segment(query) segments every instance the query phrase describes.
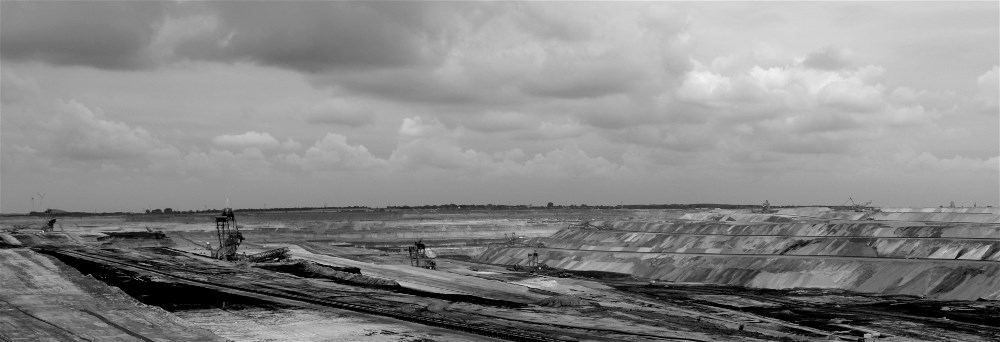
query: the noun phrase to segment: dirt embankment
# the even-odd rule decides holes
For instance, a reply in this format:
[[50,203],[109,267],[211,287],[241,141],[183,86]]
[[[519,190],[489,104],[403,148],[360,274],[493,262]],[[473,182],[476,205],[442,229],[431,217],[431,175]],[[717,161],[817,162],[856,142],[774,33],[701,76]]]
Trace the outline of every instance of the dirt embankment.
[[357,285],[387,289],[396,289],[400,288],[400,284],[393,280],[363,275],[359,269],[355,267],[336,267],[324,265],[309,261],[303,260],[299,260],[291,263],[271,264],[258,264],[254,267],[275,271],[289,273],[299,276],[310,278],[326,279],[345,284]]
[[28,249],[0,249],[0,313],[0,321],[4,322],[4,328],[0,330],[0,341],[121,341],[126,340],[189,341],[225,341],[208,331],[192,326],[170,313],[155,307],[144,305],[115,288],[87,276],[55,259],[44,256]]

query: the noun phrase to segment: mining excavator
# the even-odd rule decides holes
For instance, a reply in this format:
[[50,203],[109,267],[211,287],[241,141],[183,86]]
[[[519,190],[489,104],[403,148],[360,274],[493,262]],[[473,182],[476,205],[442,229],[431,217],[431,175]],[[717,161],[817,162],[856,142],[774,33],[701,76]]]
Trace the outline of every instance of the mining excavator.
[[414,243],[414,246],[409,246],[408,250],[411,263],[411,266],[429,269],[436,269],[436,262],[432,259],[436,258],[436,254],[431,250],[426,248],[426,244],[422,243],[422,239]]
[[240,231],[236,221],[233,209],[227,206],[220,215],[216,217],[216,227],[219,246],[213,249],[210,243],[206,247],[210,253],[212,258],[230,261],[237,261],[260,262],[275,259],[282,259],[288,257],[289,249],[285,247],[274,249],[251,255],[242,254],[238,254],[237,250],[239,246],[245,239]]
[[213,258],[234,261],[238,260],[237,249],[244,239],[242,233],[240,232],[236,223],[234,212],[232,208],[226,207],[223,211],[221,215],[216,217],[216,227],[219,244],[217,248],[213,249],[209,248]]
[[[858,212],[866,212],[870,211],[875,212],[880,212],[880,209],[873,206],[871,206],[872,202],[871,200],[863,204],[858,204],[854,202],[852,197],[849,197],[849,201],[851,204],[851,210]],[[846,202],[843,204],[846,205]]]
[[778,212],[778,210],[773,209],[770,204],[769,201],[765,200],[761,207],[760,212],[765,214]]

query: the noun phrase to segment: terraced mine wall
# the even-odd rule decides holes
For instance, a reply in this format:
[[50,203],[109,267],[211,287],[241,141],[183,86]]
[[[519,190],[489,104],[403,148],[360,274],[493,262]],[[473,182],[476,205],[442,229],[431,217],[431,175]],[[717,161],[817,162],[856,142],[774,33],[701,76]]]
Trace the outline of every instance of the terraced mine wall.
[[[869,293],[910,295],[947,300],[1000,299],[1000,224],[959,222],[837,221],[777,215],[744,214],[745,221],[697,220],[592,222],[588,225],[565,228],[541,240],[543,246],[494,248],[486,251],[477,259],[492,264],[526,264],[530,253],[538,253],[538,261],[552,267],[577,271],[597,271],[627,274],[638,278],[674,282],[721,284],[770,289],[806,288],[829,288]],[[944,217],[953,221],[989,222],[990,213],[889,213],[877,215],[919,215]]]

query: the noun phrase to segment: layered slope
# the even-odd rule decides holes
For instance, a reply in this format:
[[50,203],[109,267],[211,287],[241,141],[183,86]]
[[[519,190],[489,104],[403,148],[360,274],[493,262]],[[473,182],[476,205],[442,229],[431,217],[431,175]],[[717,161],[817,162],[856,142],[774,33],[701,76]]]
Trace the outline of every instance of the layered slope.
[[[875,213],[836,212],[827,210],[805,210],[772,215],[729,213],[701,213],[685,216],[696,220],[595,222],[585,225],[565,228],[542,240],[544,247],[515,247],[491,249],[479,257],[484,262],[500,264],[524,264],[531,253],[538,252],[540,261],[552,267],[574,270],[616,272],[641,278],[679,282],[711,283],[774,289],[803,287],[840,289],[872,293],[916,295],[940,299],[1000,299],[1000,224],[974,222],[990,222],[997,214],[991,208],[977,212],[944,212],[938,207],[932,211],[900,211]],[[908,215],[923,219],[910,221],[890,220],[891,215]],[[844,220],[844,216],[867,216],[864,221]]]
[[226,341],[208,331],[192,326],[170,313],[160,309],[143,305],[120,291],[54,260],[27,249],[0,249],[0,328],[0,340],[7,341]]

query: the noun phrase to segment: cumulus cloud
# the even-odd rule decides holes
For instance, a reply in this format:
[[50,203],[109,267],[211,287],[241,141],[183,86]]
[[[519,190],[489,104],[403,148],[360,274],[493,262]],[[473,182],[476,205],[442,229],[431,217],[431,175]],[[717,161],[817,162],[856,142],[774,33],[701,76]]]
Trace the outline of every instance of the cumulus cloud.
[[1000,114],[1000,106],[997,105],[1000,100],[1000,75],[1000,67],[994,65],[992,69],[984,73],[977,78],[977,83],[979,90],[977,97],[981,111],[986,114],[995,115]]
[[780,130],[773,133],[778,134],[782,134],[779,127],[788,127],[792,132],[801,133],[811,133],[834,132],[857,129],[865,126],[865,123],[861,118],[843,113],[833,112],[825,113],[811,113],[806,115],[792,116],[780,122],[774,127]]
[[481,173],[492,169],[493,158],[489,154],[471,149],[464,149],[451,141],[440,139],[422,139],[402,143],[394,150],[388,160],[401,170],[420,170],[425,169],[460,170],[464,175]]
[[53,155],[83,161],[117,160],[121,161],[134,160],[143,160],[147,157],[170,155],[176,154],[176,149],[154,137],[146,130],[140,127],[132,127],[122,122],[104,119],[100,111],[96,112],[75,100],[57,103],[55,116],[43,124],[49,138],[48,152]]
[[865,84],[863,79],[859,77],[849,77],[830,80],[817,94],[817,100],[822,105],[836,106],[851,112],[873,112],[882,108],[884,104],[884,99],[885,87],[880,84]]
[[180,158],[167,160],[158,160],[151,166],[150,170],[167,173],[178,174],[184,176],[237,178],[258,180],[273,174],[274,165],[261,150],[254,148],[247,148],[237,152],[226,150],[220,150],[212,148],[206,152],[200,151],[193,151],[183,154]]
[[[490,152],[463,147],[461,143],[462,135],[460,129],[449,129],[438,121],[418,118],[407,118],[400,127],[400,143],[390,156],[389,161],[393,166],[402,170],[419,169],[433,169],[459,171],[465,176],[537,176],[555,178],[596,177],[611,177],[615,171],[627,171],[621,166],[602,157],[590,155],[574,144],[544,148],[539,152],[529,157],[522,148],[515,148]],[[513,131],[515,139],[538,139],[546,141],[558,141],[562,139],[570,139],[586,130],[576,123],[555,124],[543,121],[538,128]],[[494,118],[523,118],[521,114],[513,113],[494,113]]]
[[272,148],[280,146],[282,144],[268,132],[260,133],[253,131],[249,131],[245,133],[236,135],[223,135],[217,136],[212,139],[213,144],[223,147],[236,148]]
[[[326,173],[344,171],[389,172],[419,173],[429,175],[444,172],[460,178],[514,175],[545,175],[552,178],[575,177],[610,176],[613,170],[619,170],[620,166],[602,157],[589,155],[576,146],[560,147],[544,151],[527,159],[524,150],[517,148],[488,152],[462,146],[463,128],[449,128],[436,118],[408,117],[403,119],[397,132],[397,144],[388,157],[383,159],[374,155],[363,145],[349,143],[344,135],[329,133],[301,154],[291,153],[280,157],[283,163],[310,171]],[[519,114],[497,113],[496,118],[502,119],[508,116],[519,117]]]
[[785,67],[776,67],[764,68],[756,66],[745,72],[732,75],[724,75],[705,68],[693,70],[686,75],[681,87],[677,91],[678,99],[720,108],[735,108],[749,105],[777,113],[793,110],[812,110],[825,107],[834,108],[853,113],[868,113],[877,111],[886,105],[886,87],[874,80],[883,72],[882,68],[870,66],[851,70],[839,71],[827,71],[807,69],[797,65],[790,65]]
[[893,162],[894,166],[901,166],[910,171],[933,172],[990,172],[994,174],[1000,170],[1000,156],[996,156],[985,158],[978,158],[955,155],[949,158],[945,157],[939,157],[931,153],[914,151],[910,149],[900,151],[896,152],[887,158]]
[[389,161],[400,170],[433,168],[440,169],[463,169],[472,172],[480,172],[489,168],[489,164],[493,161],[491,156],[487,153],[459,147],[457,140],[459,134],[454,130],[448,128],[436,118],[426,119],[419,116],[404,118],[398,131],[398,145],[389,157]]
[[448,129],[440,121],[435,118],[429,119],[425,119],[419,116],[414,117],[408,117],[403,119],[398,132],[400,138],[406,141],[411,140],[425,138],[443,138]]
[[34,79],[27,77],[23,77],[8,68],[0,69],[0,102],[5,103],[11,103],[26,100],[36,96],[40,93],[40,89],[37,83]]
[[287,150],[292,150],[290,151],[298,150],[302,148],[302,144],[295,140],[290,138],[288,138],[283,142],[281,144],[282,149]]
[[917,90],[906,87],[899,87],[892,90],[889,94],[889,101],[899,104],[906,105],[913,105],[924,104],[929,99],[941,100],[939,99],[948,95],[941,94],[933,94],[925,90]]
[[573,120],[563,120],[561,121],[544,121],[536,128],[529,130],[518,132],[513,135],[517,139],[533,141],[539,141],[558,140],[578,138],[582,136],[588,132],[587,127]]
[[[829,60],[819,60],[820,56],[840,55],[835,50],[825,49],[811,55],[804,61],[769,67],[754,66],[744,70],[734,69],[729,65],[722,65],[722,70],[700,64],[686,75],[676,95],[681,102],[702,106],[698,112],[707,117],[705,123],[711,129],[705,133],[721,136],[726,145],[750,145],[750,151],[733,151],[729,153],[742,153],[755,150],[794,154],[857,154],[863,150],[858,148],[914,127],[933,127],[933,123],[942,115],[941,103],[947,103],[948,95],[902,87],[890,89],[881,82],[886,70],[878,66],[848,67],[848,63],[833,63]],[[635,137],[649,139],[649,134]]]
[[682,100],[717,107],[729,107],[749,105],[760,106],[767,110],[795,110],[827,106],[837,106],[851,111],[868,112],[876,110],[881,105],[885,89],[878,79],[884,72],[883,68],[875,66],[867,66],[854,69],[833,71],[805,68],[800,63],[777,67],[768,67],[754,66],[746,70],[727,75],[702,65],[686,74],[676,96]]
[[349,144],[345,136],[334,133],[328,133],[324,138],[318,141],[301,155],[291,154],[284,157],[286,163],[311,171],[371,170],[386,167],[386,161],[378,158],[371,154],[365,146]]
[[523,173],[533,175],[554,178],[559,178],[589,176],[611,176],[619,173],[620,166],[601,157],[592,157],[574,145],[549,151],[543,154],[538,154],[523,164]]

